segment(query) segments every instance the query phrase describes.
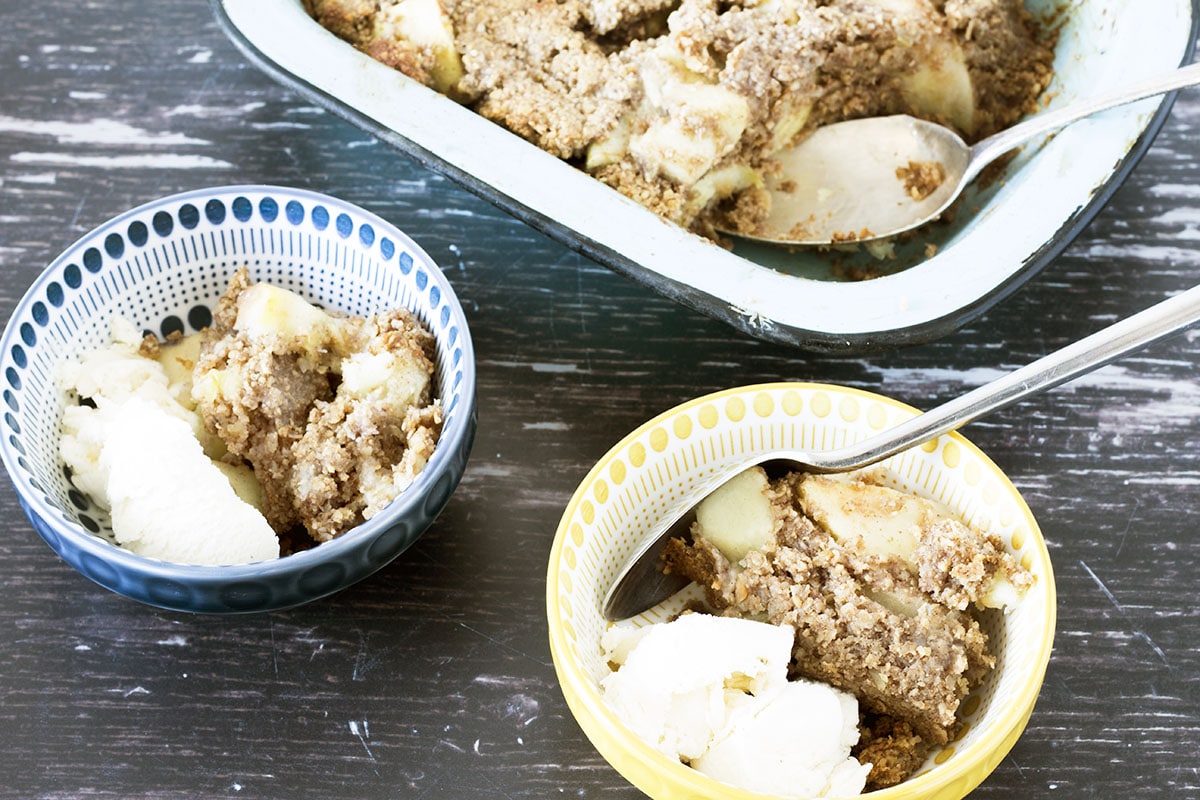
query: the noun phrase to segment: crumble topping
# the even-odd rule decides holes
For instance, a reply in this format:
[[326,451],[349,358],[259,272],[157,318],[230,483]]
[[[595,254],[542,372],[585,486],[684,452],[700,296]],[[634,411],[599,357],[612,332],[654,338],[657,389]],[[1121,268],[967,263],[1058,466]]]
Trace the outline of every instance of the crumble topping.
[[772,155],[821,125],[856,117],[906,112],[952,126],[970,140],[984,137],[1033,111],[1052,74],[1053,35],[1040,30],[1018,0],[581,0],[305,0],[309,12],[324,27],[377,59],[450,96],[559,157],[566,159],[667,219],[712,237],[716,227],[751,233],[769,207],[762,177],[772,169]]
[[791,675],[826,683],[856,696],[864,714],[861,740],[854,752],[860,762],[873,764],[867,788],[880,788],[903,780],[923,763],[931,747],[946,745],[959,732],[959,704],[996,664],[974,610],[1010,604],[1033,583],[1033,577],[1016,563],[994,536],[966,526],[940,504],[883,486],[871,473],[850,478],[792,473],[770,480],[760,467],[739,475],[699,505],[690,541],[672,539],[663,554],[666,571],[686,576],[704,588],[709,613],[761,620],[795,629]]
[[245,268],[236,273],[215,312],[212,326],[203,332],[192,392],[205,424],[221,438],[232,457],[250,463],[264,494],[262,511],[273,529],[282,534],[302,526],[316,543],[330,540],[376,514],[412,482],[432,455],[441,431],[442,409],[433,398],[434,338],[408,309],[394,309],[368,318],[331,316],[292,294],[263,284],[251,285]]
[[914,200],[919,201],[924,199],[937,190],[946,180],[945,167],[939,162],[928,161],[920,162],[910,161],[906,166],[897,168],[896,176],[904,185],[906,193]]

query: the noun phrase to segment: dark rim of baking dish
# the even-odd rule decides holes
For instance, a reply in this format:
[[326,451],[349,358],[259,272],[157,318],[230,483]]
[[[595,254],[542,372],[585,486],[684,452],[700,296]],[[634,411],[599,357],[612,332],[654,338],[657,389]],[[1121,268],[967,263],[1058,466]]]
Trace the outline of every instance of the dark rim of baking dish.
[[[447,176],[471,192],[560,243],[680,304],[723,322],[754,338],[816,351],[840,353],[863,353],[926,343],[946,335],[969,323],[1015,292],[1056,258],[1098,214],[1145,155],[1170,114],[1177,92],[1166,93],[1144,129],[1104,183],[1052,236],[1028,257],[1022,267],[981,297],[943,316],[903,328],[848,334],[839,334],[796,327],[773,320],[771,325],[760,325],[719,298],[666,277],[520,203],[516,200],[286,70],[257,48],[228,17],[224,0],[209,0],[219,26],[248,59],[274,79],[341,118],[403,152],[427,168]],[[1189,36],[1181,64],[1191,62],[1200,25],[1200,0],[1192,0]]]

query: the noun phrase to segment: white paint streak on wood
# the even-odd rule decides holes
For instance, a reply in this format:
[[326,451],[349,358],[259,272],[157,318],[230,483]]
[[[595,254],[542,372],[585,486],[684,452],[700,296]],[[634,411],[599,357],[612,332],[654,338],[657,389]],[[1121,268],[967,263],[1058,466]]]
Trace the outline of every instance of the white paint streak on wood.
[[120,156],[74,156],[66,154],[52,153],[23,152],[12,154],[11,160],[18,163],[39,164],[50,164],[64,166],[137,169],[141,168],[164,169],[226,169],[234,167],[229,162],[204,156],[165,153],[161,154],[143,154]]
[[42,172],[23,175],[18,175],[12,176],[9,180],[17,183],[42,186],[55,185],[57,178],[56,174],[52,172]]
[[539,422],[535,423],[526,423],[522,424],[522,429],[528,431],[541,431],[562,432],[569,431],[571,426],[562,422]]
[[254,101],[230,107],[217,107],[198,104],[181,104],[168,109],[163,112],[163,117],[170,118],[180,116],[185,116],[196,119],[219,119],[242,116],[262,109],[266,104],[260,101]]
[[71,145],[88,144],[131,146],[156,145],[210,145],[208,141],[191,137],[181,133],[158,133],[145,130],[111,119],[96,119],[83,122],[71,122],[59,120],[32,120],[0,116],[0,133],[20,133],[54,138],[58,143]]
[[351,734],[358,738],[369,758],[374,762],[376,759],[366,740],[369,735],[367,728],[367,721],[363,720],[363,726],[361,730],[358,721],[354,720],[350,720],[348,724]]
[[558,364],[542,362],[529,363],[529,367],[536,373],[575,373],[581,371],[578,365],[574,364]]
[[1200,185],[1169,183],[1160,183],[1148,188],[1147,193],[1153,196],[1176,199],[1181,199],[1200,200]]
[[1200,266],[1200,251],[1191,248],[1162,245],[1136,244],[1138,243],[1122,244],[1109,243],[1093,245],[1086,250],[1090,258],[1173,264],[1192,267]]

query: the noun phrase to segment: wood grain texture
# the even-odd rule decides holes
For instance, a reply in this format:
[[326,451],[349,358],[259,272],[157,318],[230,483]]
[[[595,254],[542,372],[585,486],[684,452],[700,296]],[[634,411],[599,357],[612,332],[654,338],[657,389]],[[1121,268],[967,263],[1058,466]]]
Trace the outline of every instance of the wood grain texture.
[[[1183,94],[1153,148],[1105,210],[1047,270],[976,323],[936,343],[861,358],[817,355],[752,340],[652,293],[551,241],[276,84],[245,61],[215,26],[206,4],[46,0],[34,12],[11,3],[0,6],[0,320],[50,259],[88,229],[125,209],[171,192],[225,183],[264,182],[313,188],[359,203],[400,226],[442,264],[468,311],[478,358],[480,432],[462,485],[432,529],[391,567],[331,599],[295,610],[245,618],[194,617],[146,608],[98,588],[57,559],[32,531],[6,481],[0,497],[0,797],[631,798],[641,796],[597,755],[570,716],[557,686],[545,639],[544,572],[552,535],[567,498],[594,461],[631,428],[688,397],[733,385],[787,379],[830,381],[880,391],[920,407],[933,405],[1197,282],[1200,272],[1200,93]],[[982,798],[1200,798],[1200,335],[1182,336],[971,426],[966,432],[1015,480],[1043,528],[1058,575],[1060,625],[1045,687],[1025,736],[975,796]]]

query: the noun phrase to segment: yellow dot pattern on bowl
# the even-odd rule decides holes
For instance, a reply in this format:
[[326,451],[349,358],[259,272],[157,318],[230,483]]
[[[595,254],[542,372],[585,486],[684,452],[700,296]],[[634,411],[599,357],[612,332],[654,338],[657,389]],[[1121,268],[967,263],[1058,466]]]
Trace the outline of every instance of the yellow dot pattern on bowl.
[[582,526],[577,522],[573,522],[570,527],[570,534],[572,542],[577,546],[581,546],[584,540],[584,532]]
[[942,458],[943,462],[948,468],[953,469],[957,468],[961,462],[962,454],[958,443],[952,440],[946,442],[942,452]]
[[1024,531],[1019,530],[1014,532],[1011,538],[1011,545],[1013,549],[1019,551],[1025,546],[1025,540]]
[[823,392],[817,392],[813,397],[810,403],[810,407],[815,415],[820,418],[825,418],[832,412],[832,402],[829,396]]
[[955,748],[951,746],[947,746],[934,756],[934,762],[939,765],[944,763],[955,754]]
[[567,548],[564,552],[564,559],[567,563],[567,566],[572,570],[576,569],[577,563],[576,551],[572,548]]
[[660,453],[664,451],[669,443],[670,439],[669,435],[663,428],[659,427],[651,431],[649,439],[651,448],[656,452]]
[[964,717],[974,715],[979,709],[981,700],[977,694],[972,694],[965,699],[961,707],[961,712]]
[[613,483],[619,486],[624,482],[627,474],[627,470],[624,462],[620,460],[614,460],[609,468],[609,476]]
[[676,437],[682,440],[690,437],[692,432],[693,426],[691,418],[686,415],[681,415],[674,420],[673,427],[673,431]]
[[[560,579],[560,584],[567,595],[573,594],[573,585],[572,572],[565,570],[561,572]],[[569,564],[568,564],[568,565],[572,571],[575,567]],[[568,551],[573,555],[574,551]],[[568,560],[574,560],[573,558]]]
[[593,487],[593,494],[597,502],[601,504],[606,503],[609,496],[609,488],[607,483],[601,479],[597,479]]
[[932,453],[936,451],[938,446],[938,441],[937,439],[927,442],[920,446],[922,450],[927,453]]
[[887,418],[886,412],[882,406],[873,404],[868,409],[866,420],[873,430],[881,430],[886,426]]
[[580,514],[584,523],[590,525],[594,522],[595,514],[595,507],[591,502],[586,500],[580,504]]
[[698,412],[698,419],[701,426],[706,430],[710,430],[716,426],[720,420],[719,414],[714,406],[705,404]]
[[791,390],[784,393],[781,404],[784,413],[791,417],[798,416],[803,410],[803,401],[799,393]]
[[725,406],[725,412],[726,416],[730,421],[737,422],[741,421],[745,417],[746,407],[745,402],[741,398],[735,397],[728,400]]
[[636,468],[640,468],[645,463],[646,455],[645,447],[640,443],[636,442],[629,447],[629,460],[632,466]]
[[856,398],[850,397],[844,397],[839,403],[839,414],[842,420],[849,422],[854,422],[858,419],[860,412],[860,406]]
[[761,418],[768,418],[773,414],[775,407],[775,403],[770,394],[764,392],[755,396],[753,403],[755,413]]

